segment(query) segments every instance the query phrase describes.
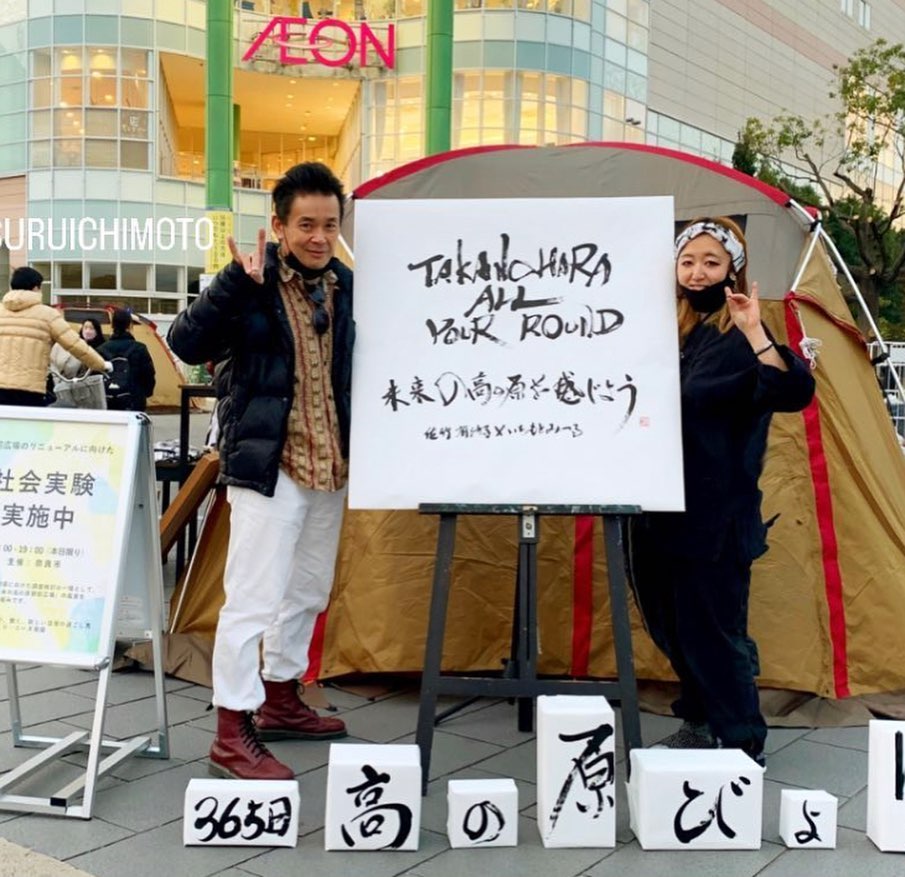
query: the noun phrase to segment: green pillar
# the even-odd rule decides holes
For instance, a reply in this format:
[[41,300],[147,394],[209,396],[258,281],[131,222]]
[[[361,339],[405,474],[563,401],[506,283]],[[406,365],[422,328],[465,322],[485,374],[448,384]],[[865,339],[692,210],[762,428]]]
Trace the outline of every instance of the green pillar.
[[241,105],[234,103],[232,107],[233,112],[232,117],[233,127],[232,150],[233,158],[236,162],[240,160],[241,152]]
[[427,5],[427,35],[425,73],[425,86],[426,110],[425,129],[426,133],[425,144],[426,154],[430,155],[449,150],[451,145],[452,91],[453,67],[453,23],[454,17],[453,0],[431,0]]
[[233,163],[233,109],[232,92],[233,70],[233,0],[207,0],[206,61],[207,85],[205,121],[206,199],[208,209],[232,210]]

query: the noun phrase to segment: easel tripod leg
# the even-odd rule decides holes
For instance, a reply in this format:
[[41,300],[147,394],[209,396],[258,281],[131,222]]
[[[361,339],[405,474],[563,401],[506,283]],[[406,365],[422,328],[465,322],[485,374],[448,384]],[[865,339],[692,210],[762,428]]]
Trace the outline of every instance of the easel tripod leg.
[[456,516],[449,513],[441,514],[431,600],[416,736],[416,742],[420,749],[422,777],[422,795],[426,795],[430,767],[432,743],[438,694],[454,544],[455,540]]
[[627,581],[624,562],[623,539],[623,517],[604,515],[603,522],[610,590],[610,607],[619,685],[623,733],[627,762],[632,748],[642,746],[637,685],[634,669],[629,612],[627,598]]

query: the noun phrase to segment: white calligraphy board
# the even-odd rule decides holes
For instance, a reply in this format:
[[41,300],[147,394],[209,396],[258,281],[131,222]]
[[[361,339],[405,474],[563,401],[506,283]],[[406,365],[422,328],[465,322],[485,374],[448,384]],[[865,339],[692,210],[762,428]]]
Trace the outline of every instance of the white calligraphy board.
[[869,724],[868,775],[866,833],[876,846],[883,852],[905,852],[905,721],[871,719]]
[[413,744],[342,744],[332,743],[329,751],[324,830],[325,850],[356,851],[417,850],[420,838],[421,806],[421,768],[419,747]]
[[154,587],[162,595],[157,506],[147,417],[133,412],[2,406],[0,410],[0,661],[45,663],[98,668],[112,657],[116,635],[145,637],[150,626],[149,588]]
[[184,801],[183,845],[216,846],[276,846],[295,847],[297,843],[300,796],[298,782],[294,780],[249,780],[192,778],[187,785]]
[[763,782],[764,769],[739,749],[636,749],[630,751],[631,779],[627,784],[631,827],[643,850],[674,850],[759,849],[761,845]]
[[451,848],[475,849],[489,847],[517,846],[518,837],[518,790],[513,778],[494,778],[490,779],[450,780],[447,786],[447,834]]
[[615,740],[615,713],[605,697],[582,695],[542,695],[537,698],[537,822],[543,845],[547,847],[614,847],[616,818]]
[[415,508],[421,503],[473,503],[638,505],[647,510],[684,509],[673,247],[673,198],[640,198],[365,200],[356,203],[353,407],[349,503],[354,508]]
[[806,849],[836,849],[838,799],[824,790],[781,789],[779,835],[787,847]]

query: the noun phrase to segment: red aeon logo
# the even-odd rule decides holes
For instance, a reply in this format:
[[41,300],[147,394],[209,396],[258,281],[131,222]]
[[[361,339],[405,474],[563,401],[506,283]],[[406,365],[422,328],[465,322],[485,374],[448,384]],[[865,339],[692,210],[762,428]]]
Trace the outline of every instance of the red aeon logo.
[[[395,24],[389,24],[385,44],[381,43],[369,25],[364,22],[353,24],[337,19],[325,19],[317,21],[310,29],[305,28],[309,19],[303,18],[279,16],[271,19],[267,26],[257,37],[242,57],[243,62],[253,59],[262,45],[268,38],[277,44],[280,50],[280,63],[284,65],[297,65],[309,63],[309,57],[289,54],[293,45],[309,52],[314,62],[330,67],[346,66],[358,52],[360,65],[365,65],[369,45],[389,69],[395,68]],[[344,50],[343,54],[337,57],[329,57],[323,53],[330,48]]]

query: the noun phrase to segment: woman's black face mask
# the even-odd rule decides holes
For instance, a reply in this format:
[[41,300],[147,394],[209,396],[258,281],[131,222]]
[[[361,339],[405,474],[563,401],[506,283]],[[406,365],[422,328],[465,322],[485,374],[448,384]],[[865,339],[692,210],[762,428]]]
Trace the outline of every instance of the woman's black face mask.
[[699,290],[693,290],[686,287],[680,287],[693,310],[699,313],[709,314],[717,312],[726,302],[725,287],[735,289],[735,278],[728,274],[724,280]]

